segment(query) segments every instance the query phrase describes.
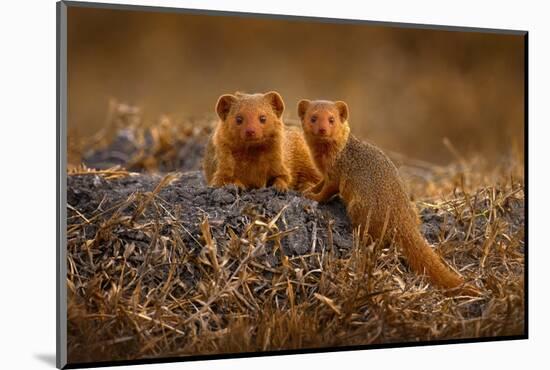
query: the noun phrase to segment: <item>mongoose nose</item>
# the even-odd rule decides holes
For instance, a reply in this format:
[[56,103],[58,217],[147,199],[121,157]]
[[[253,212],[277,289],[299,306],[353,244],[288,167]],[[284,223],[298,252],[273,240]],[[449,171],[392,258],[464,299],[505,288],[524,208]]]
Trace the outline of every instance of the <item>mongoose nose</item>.
[[320,135],[325,135],[326,133],[326,129],[324,128],[320,128],[319,127],[318,132]]
[[255,137],[256,135],[256,131],[252,129],[247,129],[245,132],[246,137]]

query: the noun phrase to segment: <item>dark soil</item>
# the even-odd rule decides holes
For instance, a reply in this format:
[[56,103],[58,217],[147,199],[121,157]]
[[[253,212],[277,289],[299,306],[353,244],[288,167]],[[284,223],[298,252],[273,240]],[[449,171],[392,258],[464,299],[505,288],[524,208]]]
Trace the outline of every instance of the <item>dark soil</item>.
[[[199,247],[198,241],[202,243],[201,222],[207,217],[214,237],[221,246],[228,237],[228,229],[231,228],[237,235],[241,235],[245,226],[258,215],[269,221],[286,206],[277,224],[280,231],[297,229],[282,239],[283,252],[287,255],[305,254],[311,252],[314,244],[317,252],[327,247],[327,226],[331,223],[333,246],[337,252],[351,248],[352,239],[351,227],[343,205],[339,199],[320,205],[293,192],[278,193],[273,187],[248,191],[243,191],[231,186],[220,188],[211,188],[206,186],[201,171],[190,171],[182,174],[180,178],[163,188],[157,196],[158,203],[164,207],[149,207],[142,216],[153,221],[156,216],[163,218],[175,217],[187,233],[182,234],[186,245],[192,248]],[[151,192],[161,180],[161,176],[145,174],[138,174],[119,179],[109,180],[96,175],[68,176],[67,203],[87,218],[103,212],[127,200],[133,193],[140,194]],[[148,243],[147,237],[142,233],[120,229],[118,235],[129,242]],[[69,210],[69,224],[83,222],[76,212]],[[135,203],[121,209],[123,214],[133,215],[136,208]],[[93,235],[98,224],[90,223],[87,232]],[[102,219],[107,220],[115,210],[100,215]],[[160,233],[169,236],[171,231],[165,227]]]

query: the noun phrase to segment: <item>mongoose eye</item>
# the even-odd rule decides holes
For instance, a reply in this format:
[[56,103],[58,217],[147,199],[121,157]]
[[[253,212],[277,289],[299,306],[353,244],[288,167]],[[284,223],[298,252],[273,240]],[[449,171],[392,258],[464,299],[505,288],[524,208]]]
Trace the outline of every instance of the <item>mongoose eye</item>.
[[330,117],[329,119],[329,123],[332,124],[334,124],[335,120],[334,117]]
[[315,123],[317,120],[317,116],[312,116],[310,120],[312,122],[310,123]]
[[242,124],[243,120],[243,117],[239,115],[239,116],[236,117],[236,123],[238,124]]
[[266,117],[265,115],[261,115],[259,118],[260,123],[262,123],[262,124],[266,123]]

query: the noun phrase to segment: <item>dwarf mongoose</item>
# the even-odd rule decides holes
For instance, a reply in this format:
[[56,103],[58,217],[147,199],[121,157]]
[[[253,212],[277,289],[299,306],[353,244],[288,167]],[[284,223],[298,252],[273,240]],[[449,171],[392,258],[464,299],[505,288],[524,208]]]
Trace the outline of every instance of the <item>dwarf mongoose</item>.
[[207,145],[203,166],[208,185],[217,187],[229,184],[234,184],[241,188],[259,188],[272,185],[281,191],[290,189],[302,191],[319,181],[321,177],[314,164],[300,128],[286,127],[282,120],[284,105],[283,99],[276,91],[263,94],[246,94],[238,92],[234,94],[223,95],[217,100],[216,111],[220,120]]
[[302,123],[304,134],[316,165],[324,179],[307,191],[306,196],[319,202],[325,201],[338,193],[343,200],[349,216],[354,226],[367,233],[374,239],[395,240],[402,250],[412,269],[418,273],[426,273],[434,284],[446,289],[474,294],[475,288],[455,289],[463,286],[464,280],[459,274],[450,269],[428,244],[419,231],[419,219],[408,198],[407,193],[396,168],[388,157],[376,146],[359,140],[351,134],[348,122],[349,111],[346,103],[341,101],[334,102],[321,100],[315,101],[301,100],[298,105],[298,113]]

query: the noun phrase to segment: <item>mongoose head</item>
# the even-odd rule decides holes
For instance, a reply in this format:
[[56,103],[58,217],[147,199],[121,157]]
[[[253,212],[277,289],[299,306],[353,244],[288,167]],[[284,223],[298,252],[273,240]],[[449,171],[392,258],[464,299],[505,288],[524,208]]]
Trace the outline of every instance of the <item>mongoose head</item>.
[[228,94],[220,96],[216,105],[216,111],[221,121],[220,129],[223,130],[223,136],[235,143],[244,143],[248,145],[260,145],[266,142],[282,135],[283,129],[283,123],[281,119],[284,109],[284,103],[281,96],[276,92],[272,91],[267,93],[247,94],[238,92],[234,94]]
[[304,133],[307,139],[320,142],[329,141],[336,141],[340,142],[342,138],[346,139],[349,132],[349,126],[348,122],[349,110],[347,104],[341,100],[335,102],[323,100],[312,101],[304,99],[299,102],[298,107],[298,114],[301,120]]

